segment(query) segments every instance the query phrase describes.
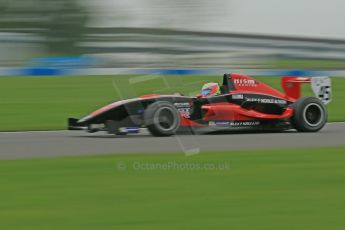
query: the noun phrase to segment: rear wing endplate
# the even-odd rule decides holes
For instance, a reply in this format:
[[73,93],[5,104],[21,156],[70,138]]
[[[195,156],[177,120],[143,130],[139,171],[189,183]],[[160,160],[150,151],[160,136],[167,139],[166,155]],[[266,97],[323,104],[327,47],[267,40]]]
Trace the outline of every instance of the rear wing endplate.
[[331,102],[332,97],[331,86],[331,79],[328,77],[296,77],[288,76],[282,78],[282,87],[286,94],[288,96],[297,100],[297,99],[301,97],[301,84],[305,83],[309,83],[311,84],[311,88],[317,98],[318,98],[325,104],[329,104],[327,103]]

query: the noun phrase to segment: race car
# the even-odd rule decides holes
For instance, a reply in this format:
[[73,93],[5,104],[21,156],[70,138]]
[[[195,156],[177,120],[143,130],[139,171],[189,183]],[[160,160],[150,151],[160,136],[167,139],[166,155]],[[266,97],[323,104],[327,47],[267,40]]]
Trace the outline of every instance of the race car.
[[[331,100],[331,80],[327,77],[282,77],[282,83],[283,93],[247,75],[234,73],[224,74],[222,85],[218,88],[216,83],[209,83],[203,87],[200,95],[190,97],[179,94],[163,95],[153,94],[141,96],[137,98],[116,101],[101,108],[80,119],[68,118],[68,130],[85,130],[89,132],[106,131],[111,134],[122,135],[129,133],[138,133],[146,128],[153,136],[170,136],[179,132],[204,133],[223,131],[281,131],[291,129],[295,129],[300,132],[316,132],[323,128],[327,120],[327,111],[326,106]],[[301,97],[301,86],[304,82],[311,84],[315,97]]]

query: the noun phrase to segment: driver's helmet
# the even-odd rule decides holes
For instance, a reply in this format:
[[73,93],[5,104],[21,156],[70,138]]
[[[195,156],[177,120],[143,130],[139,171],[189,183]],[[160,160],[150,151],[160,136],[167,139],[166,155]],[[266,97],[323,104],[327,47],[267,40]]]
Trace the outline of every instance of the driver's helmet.
[[212,83],[207,83],[203,85],[201,92],[201,96],[203,97],[214,96],[220,94],[220,88],[218,84],[219,83],[215,83],[211,82]]

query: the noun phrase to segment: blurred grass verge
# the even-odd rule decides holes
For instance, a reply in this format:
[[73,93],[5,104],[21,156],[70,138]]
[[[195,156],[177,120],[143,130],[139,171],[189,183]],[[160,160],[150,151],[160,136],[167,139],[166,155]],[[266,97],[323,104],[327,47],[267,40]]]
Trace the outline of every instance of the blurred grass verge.
[[[221,76],[165,76],[145,75],[143,76],[96,76],[60,77],[0,77],[0,131],[31,130],[43,130],[66,129],[66,119],[69,117],[80,117],[114,100],[122,98],[130,98],[145,94],[158,93],[169,93],[180,92],[186,95],[197,95],[203,83],[211,81],[221,81]],[[329,121],[345,121],[345,110],[344,106],[345,96],[345,78],[333,78],[333,100],[329,107]],[[259,79],[269,84],[280,90],[280,78],[276,77],[260,77]],[[304,88],[307,94],[311,93],[308,84]]]
[[[46,229],[84,229],[216,229],[257,229],[273,230],[308,229],[343,229],[344,225],[345,186],[344,182],[345,174],[345,147],[332,148],[280,150],[241,151],[218,153],[205,153],[190,157],[178,154],[154,155],[109,155],[90,157],[77,157],[5,161],[0,161],[0,194],[1,200],[0,216],[1,228],[10,230],[23,229],[29,230]],[[141,164],[165,165],[172,162],[176,165],[194,164],[229,164],[230,167],[222,170],[181,168],[160,169],[151,167],[135,166]]]

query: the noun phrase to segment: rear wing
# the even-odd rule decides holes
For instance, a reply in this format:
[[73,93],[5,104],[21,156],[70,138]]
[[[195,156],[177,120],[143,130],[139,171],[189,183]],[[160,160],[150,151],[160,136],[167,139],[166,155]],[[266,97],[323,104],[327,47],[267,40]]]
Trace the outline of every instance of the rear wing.
[[300,77],[286,76],[288,77],[283,77],[281,82],[283,90],[285,91],[286,95],[297,100],[297,99],[301,97],[301,85],[304,83],[310,83],[311,85],[312,90],[317,98],[319,98],[324,104],[328,104],[331,100],[332,96],[331,87],[331,79],[328,77]]

